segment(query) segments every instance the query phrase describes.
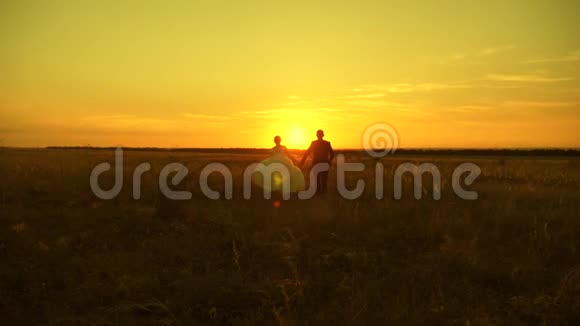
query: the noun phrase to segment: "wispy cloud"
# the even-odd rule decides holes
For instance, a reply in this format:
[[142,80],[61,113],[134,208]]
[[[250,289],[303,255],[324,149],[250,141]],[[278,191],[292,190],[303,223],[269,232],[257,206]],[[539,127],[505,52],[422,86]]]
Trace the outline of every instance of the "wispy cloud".
[[187,119],[206,120],[223,120],[228,118],[227,116],[221,115],[198,114],[196,113],[186,113],[182,115]]
[[383,84],[373,84],[363,85],[352,90],[359,92],[384,92],[382,93],[374,93],[375,95],[378,94],[390,93],[393,94],[404,93],[408,93],[443,90],[454,89],[471,88],[471,85],[461,82],[456,83],[405,83]]
[[494,109],[494,107],[490,105],[460,105],[462,106],[453,107],[449,109],[449,111],[463,113],[480,113]]
[[394,102],[382,100],[378,100],[360,99],[358,100],[354,99],[352,100],[345,100],[340,102],[340,104],[345,105],[361,107],[373,108],[386,107],[404,107],[401,104]]
[[545,121],[553,121],[557,119],[564,121],[578,121],[577,111],[580,106],[580,102],[570,101],[532,100],[509,100],[507,101],[492,101],[484,103],[480,103],[452,106],[434,106],[430,108],[439,112],[439,116],[445,116],[449,117],[447,121],[454,123],[460,123],[464,125],[479,125],[487,123],[499,124],[512,123],[522,123],[526,124],[535,123],[540,125]]
[[516,47],[512,45],[509,45],[505,46],[501,46],[491,47],[485,48],[480,51],[479,55],[484,56],[488,56],[511,50],[515,48]]
[[515,108],[519,108],[542,109],[547,109],[554,108],[552,109],[567,108],[580,108],[580,103],[576,102],[551,101],[507,101],[502,103],[502,107]]
[[551,83],[567,81],[573,80],[573,77],[549,77],[538,75],[530,75],[526,74],[518,75],[494,74],[488,74],[485,79],[487,80],[494,81],[518,82],[541,83]]
[[571,52],[565,55],[558,57],[544,58],[534,59],[525,61],[523,62],[527,64],[544,63],[550,63],[565,62],[569,62],[580,61],[580,49]]
[[474,117],[475,116],[483,117],[484,116],[503,116],[511,114],[529,114],[535,112],[535,113],[574,112],[578,108],[580,108],[580,102],[572,101],[528,100],[511,100],[507,101],[503,101],[475,104],[471,104],[438,108],[443,112],[451,112]]
[[479,49],[473,49],[468,51],[462,52],[448,53],[447,55],[437,56],[423,56],[422,58],[425,63],[430,64],[449,65],[447,64],[456,65],[460,64],[463,65],[480,65],[485,64],[484,57],[487,57],[510,51],[517,47],[513,45],[499,45],[497,46],[491,46]]
[[385,96],[385,94],[383,93],[370,93],[366,94],[360,94],[341,96],[337,98],[341,99],[372,99],[381,98]]

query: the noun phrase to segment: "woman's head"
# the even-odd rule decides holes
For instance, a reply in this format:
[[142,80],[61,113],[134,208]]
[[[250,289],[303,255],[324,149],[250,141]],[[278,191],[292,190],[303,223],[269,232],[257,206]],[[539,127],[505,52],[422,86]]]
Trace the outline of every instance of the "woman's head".
[[274,139],[274,141],[276,145],[280,145],[281,141],[281,137],[279,136],[275,136]]

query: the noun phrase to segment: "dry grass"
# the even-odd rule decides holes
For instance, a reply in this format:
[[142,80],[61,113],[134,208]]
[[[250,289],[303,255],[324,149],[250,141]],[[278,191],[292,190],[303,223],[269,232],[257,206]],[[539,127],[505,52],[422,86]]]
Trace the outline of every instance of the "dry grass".
[[[386,181],[385,200],[375,200],[373,190],[357,201],[344,200],[333,191],[324,198],[284,201],[276,208],[271,200],[241,200],[239,179],[245,165],[263,158],[258,155],[126,152],[124,190],[116,200],[100,201],[91,194],[88,177],[93,165],[112,158],[112,152],[79,150],[3,150],[0,154],[0,312],[5,324],[102,325],[280,324],[285,325],[318,324],[513,324],[572,324],[580,319],[580,203],[580,160],[565,158],[392,157],[385,160]],[[427,182],[423,200],[414,200],[408,179],[402,201],[392,200],[392,172],[402,162],[433,162],[439,167],[444,180],[441,201],[429,199],[431,190]],[[199,193],[198,178],[201,167],[214,160],[224,163],[234,171],[236,191],[233,200],[208,201]],[[159,197],[157,176],[165,163],[177,161],[189,166],[190,174],[184,186],[195,192],[192,200],[182,203],[165,202]],[[475,201],[460,201],[451,191],[449,179],[454,167],[465,160],[479,164],[483,172],[474,185],[481,197]],[[131,199],[131,174],[134,167],[145,160],[152,164],[152,171],[144,175],[141,201]],[[351,175],[348,184],[353,186],[356,177],[363,177],[371,191],[374,160],[352,154],[346,161],[365,160],[368,173]],[[209,181],[219,189],[220,177],[212,177]]]

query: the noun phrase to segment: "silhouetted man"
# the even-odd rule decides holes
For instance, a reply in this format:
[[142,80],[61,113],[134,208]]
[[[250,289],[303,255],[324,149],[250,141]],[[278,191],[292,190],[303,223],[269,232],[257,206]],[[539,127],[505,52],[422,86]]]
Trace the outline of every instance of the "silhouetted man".
[[[300,165],[302,166],[309,155],[312,154],[313,156],[312,163],[312,167],[319,163],[326,163],[330,164],[334,156],[334,152],[330,142],[323,140],[324,134],[323,130],[318,130],[316,134],[318,139],[317,141],[312,141],[310,147],[306,151],[303,156]],[[327,187],[328,171],[322,171],[317,174],[317,184],[316,193],[326,193]]]

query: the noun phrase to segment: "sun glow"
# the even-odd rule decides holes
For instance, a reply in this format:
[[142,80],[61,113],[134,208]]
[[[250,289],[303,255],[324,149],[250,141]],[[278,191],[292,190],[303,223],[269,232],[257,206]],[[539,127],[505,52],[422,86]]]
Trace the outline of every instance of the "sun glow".
[[290,128],[285,141],[283,137],[283,142],[288,148],[293,149],[306,149],[308,146],[308,139],[302,127],[295,126]]

